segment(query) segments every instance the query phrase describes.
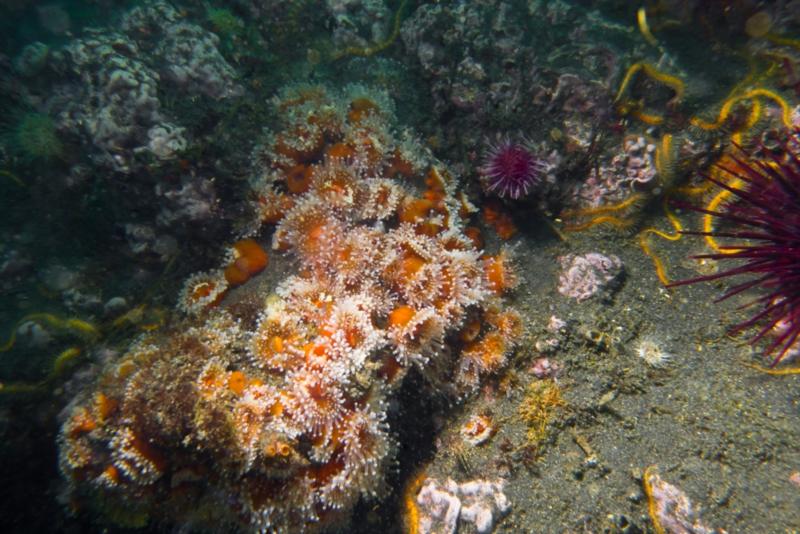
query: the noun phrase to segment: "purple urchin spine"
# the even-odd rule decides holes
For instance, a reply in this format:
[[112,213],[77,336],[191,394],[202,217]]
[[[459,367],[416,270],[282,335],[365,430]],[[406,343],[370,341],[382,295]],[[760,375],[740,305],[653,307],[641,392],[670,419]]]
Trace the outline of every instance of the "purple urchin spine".
[[502,197],[509,197],[516,200],[523,196],[527,195],[534,186],[539,183],[542,163],[525,142],[514,141],[509,138],[504,138],[497,143],[490,146],[478,171],[486,180],[486,189]]

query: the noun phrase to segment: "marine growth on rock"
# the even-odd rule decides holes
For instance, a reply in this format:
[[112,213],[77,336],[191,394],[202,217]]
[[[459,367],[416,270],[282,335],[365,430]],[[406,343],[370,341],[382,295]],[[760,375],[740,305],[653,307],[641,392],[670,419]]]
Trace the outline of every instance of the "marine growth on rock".
[[[382,494],[385,474],[396,450],[387,403],[413,366],[441,393],[464,396],[474,390],[482,377],[501,368],[521,332],[521,318],[501,302],[512,274],[502,258],[483,257],[464,232],[465,207],[447,170],[412,138],[396,136],[391,102],[385,94],[354,86],[338,94],[316,85],[284,89],[273,101],[282,123],[253,155],[259,176],[252,182],[255,213],[250,239],[237,242],[218,269],[189,278],[177,306],[188,315],[167,332],[142,338],[103,371],[96,384],[76,397],[60,434],[60,464],[75,502],[92,505],[117,523],[159,521],[192,529],[294,532],[319,531],[346,520],[357,501]],[[272,249],[292,257],[292,271],[275,287],[265,287],[250,279],[268,264],[257,238],[273,224]]]

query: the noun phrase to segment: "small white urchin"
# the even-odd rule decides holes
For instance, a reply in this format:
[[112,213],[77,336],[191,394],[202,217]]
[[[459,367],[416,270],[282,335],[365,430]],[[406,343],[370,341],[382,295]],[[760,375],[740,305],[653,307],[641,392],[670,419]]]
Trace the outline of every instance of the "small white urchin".
[[669,364],[673,357],[673,355],[662,348],[660,344],[650,337],[642,337],[639,341],[635,349],[636,355],[652,367],[661,368]]

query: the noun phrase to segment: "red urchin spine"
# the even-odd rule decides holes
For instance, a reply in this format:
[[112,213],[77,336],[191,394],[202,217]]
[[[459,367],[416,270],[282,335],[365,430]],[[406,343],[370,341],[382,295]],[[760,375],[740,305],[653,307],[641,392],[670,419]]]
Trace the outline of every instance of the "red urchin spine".
[[750,279],[735,285],[715,301],[718,302],[758,287],[766,292],[741,307],[759,305],[763,308],[750,318],[734,326],[730,332],[737,333],[760,323],[765,323],[749,343],[754,344],[771,332],[776,333],[775,338],[765,349],[766,356],[778,350],[772,362],[773,367],[796,347],[800,332],[800,158],[800,129],[790,135],[780,154],[765,151],[768,155],[766,160],[756,160],[737,147],[743,157],[731,157],[736,169],[721,165],[716,167],[745,185],[738,188],[708,175],[703,177],[733,194],[736,199],[716,211],[689,205],[678,204],[683,207],[712,216],[733,226],[730,231],[686,231],[685,234],[742,240],[747,240],[739,244],[720,246],[720,250],[729,252],[699,255],[694,257],[718,260],[743,260],[742,264],[718,273],[676,282],[667,287],[672,287],[742,275],[751,275]]

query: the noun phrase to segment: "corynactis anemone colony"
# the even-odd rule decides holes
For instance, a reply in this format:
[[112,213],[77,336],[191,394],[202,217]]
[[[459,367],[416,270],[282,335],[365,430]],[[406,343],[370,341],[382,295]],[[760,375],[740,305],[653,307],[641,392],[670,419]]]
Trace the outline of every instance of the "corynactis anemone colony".
[[413,366],[436,388],[459,396],[475,390],[481,377],[502,365],[521,332],[519,314],[503,307],[500,297],[514,280],[504,254],[483,257],[463,231],[472,206],[456,192],[446,169],[407,135],[400,141],[392,129],[392,104],[386,95],[355,86],[335,95],[324,88],[303,86],[281,91],[274,103],[283,124],[254,155],[261,172],[253,190],[258,215],[253,234],[265,223],[276,223],[271,246],[292,253],[297,269],[269,294],[264,280],[248,280],[268,263],[254,239],[241,241],[220,269],[188,280],[179,305],[189,316],[169,333],[144,338],[102,372],[95,388],[77,397],[60,435],[60,462],[76,503],[93,503],[117,524],[142,524],[151,519],[199,530],[301,532],[321,530],[347,518],[358,499],[379,494],[395,448],[389,427],[388,401]]
[[479,170],[485,182],[486,189],[502,197],[517,199],[528,194],[531,189],[540,181],[540,173],[542,169],[542,163],[530,149],[525,142],[514,141],[507,137],[494,144],[490,145],[489,149]]
[[694,207],[690,208],[716,218],[725,226],[702,232],[685,232],[728,240],[727,244],[720,246],[720,252],[697,257],[724,261],[741,260],[740,264],[720,272],[675,283],[673,286],[720,279],[738,275],[750,275],[749,279],[735,285],[717,300],[723,300],[752,289],[762,289],[762,293],[749,304],[758,306],[758,311],[749,319],[734,326],[732,331],[739,332],[756,325],[762,325],[750,343],[755,343],[771,333],[774,337],[765,350],[767,355],[777,351],[773,364],[798,351],[797,342],[800,335],[800,132],[795,131],[784,144],[782,150],[775,152],[764,149],[766,156],[758,158],[743,152],[725,157],[726,162],[716,164],[721,176],[707,175],[706,178],[730,192],[732,198],[717,211]]

